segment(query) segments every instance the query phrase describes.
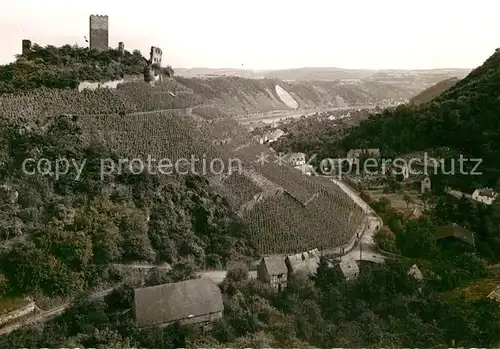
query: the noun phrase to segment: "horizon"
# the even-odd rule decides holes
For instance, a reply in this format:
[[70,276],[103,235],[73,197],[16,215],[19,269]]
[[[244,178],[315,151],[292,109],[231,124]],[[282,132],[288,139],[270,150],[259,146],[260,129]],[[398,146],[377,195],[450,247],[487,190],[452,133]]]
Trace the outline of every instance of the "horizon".
[[220,70],[240,70],[257,72],[280,71],[289,70],[312,69],[336,69],[341,70],[364,71],[430,71],[437,70],[435,71],[456,70],[472,70],[477,67],[454,67],[420,68],[394,69],[390,68],[384,69],[377,69],[355,68],[350,68],[319,66],[302,66],[290,68],[264,69],[239,68],[225,67],[204,67],[200,66],[188,67],[180,67],[172,67],[175,69],[196,70],[194,69]]
[[381,0],[375,4],[364,0],[342,3],[314,0],[306,7],[295,6],[280,0],[269,2],[258,0],[235,7],[229,0],[215,0],[209,3],[193,0],[170,4],[154,1],[150,5],[159,15],[160,19],[134,6],[94,0],[82,1],[78,0],[69,4],[62,4],[55,0],[47,0],[42,3],[31,0],[19,0],[14,3],[0,4],[0,64],[13,63],[15,54],[21,53],[21,39],[28,39],[43,46],[49,45],[60,46],[65,44],[87,46],[83,37],[89,35],[89,15],[94,14],[109,15],[109,45],[115,48],[121,40],[128,51],[137,49],[144,53],[152,46],[162,47],[164,63],[182,69],[239,69],[261,71],[309,68],[331,68],[355,70],[409,70],[472,69],[482,64],[500,45],[500,29],[496,24],[496,11],[484,11],[481,5],[485,0],[476,1],[474,8],[465,3],[456,3],[451,10],[448,5],[428,0],[423,0],[411,9],[411,16],[394,0]]

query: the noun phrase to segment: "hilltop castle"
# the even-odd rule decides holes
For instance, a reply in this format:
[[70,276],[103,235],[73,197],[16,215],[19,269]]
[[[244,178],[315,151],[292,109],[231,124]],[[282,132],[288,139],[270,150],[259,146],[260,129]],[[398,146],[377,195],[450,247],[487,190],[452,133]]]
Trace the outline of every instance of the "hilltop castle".
[[109,17],[106,15],[90,15],[89,22],[89,31],[90,49],[103,50],[107,50],[109,46]]

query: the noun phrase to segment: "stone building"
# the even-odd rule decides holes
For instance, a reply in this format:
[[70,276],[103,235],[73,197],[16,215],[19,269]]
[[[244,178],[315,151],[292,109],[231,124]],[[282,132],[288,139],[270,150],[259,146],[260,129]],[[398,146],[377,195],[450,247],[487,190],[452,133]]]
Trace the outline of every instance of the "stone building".
[[89,30],[90,44],[90,49],[103,50],[107,50],[109,47],[109,30],[108,32],[109,19],[107,15],[91,15],[89,20],[90,20]]
[[151,46],[150,53],[150,62],[152,65],[156,65],[161,66],[162,60],[162,51],[160,48],[153,46]]
[[27,39],[23,39],[22,42],[22,55],[26,56],[31,50],[32,45],[31,41]]
[[150,326],[167,325],[176,322],[194,324],[211,322],[221,318],[224,310],[222,296],[220,289],[212,280],[205,278],[199,278],[180,282],[135,289],[134,294],[134,310],[137,326]]

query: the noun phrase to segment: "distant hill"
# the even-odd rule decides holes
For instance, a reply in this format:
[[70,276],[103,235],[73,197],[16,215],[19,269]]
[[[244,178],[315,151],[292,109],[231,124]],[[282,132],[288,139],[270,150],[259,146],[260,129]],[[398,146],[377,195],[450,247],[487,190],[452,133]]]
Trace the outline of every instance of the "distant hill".
[[238,76],[250,78],[271,78],[283,80],[325,80],[329,81],[333,80],[354,79],[370,79],[374,80],[391,78],[400,79],[403,77],[428,77],[436,82],[452,77],[456,77],[461,78],[467,75],[472,69],[451,68],[447,69],[411,70],[379,70],[357,69],[348,69],[332,67],[306,67],[302,68],[275,70],[257,70],[226,68],[175,68],[176,74],[181,76],[190,77],[217,76],[225,75],[228,76]]
[[386,111],[380,115],[376,115],[363,122],[357,128],[353,128],[348,136],[342,140],[342,149],[359,148],[381,148],[382,153],[403,154],[426,149],[443,149],[455,159],[460,153],[467,158],[482,159],[481,168],[482,176],[447,176],[443,179],[448,186],[460,188],[465,191],[471,191],[476,186],[495,187],[500,178],[500,120],[498,116],[500,112],[500,101],[498,97],[500,86],[500,52],[496,52],[479,67],[434,99],[432,103],[422,104],[418,106],[407,105],[398,107],[395,111]]
[[311,82],[319,82],[320,85],[326,82],[338,81],[342,84],[352,85],[356,84],[360,88],[371,92],[372,83],[394,86],[405,92],[405,98],[409,99],[427,88],[436,84],[441,81],[452,78],[464,78],[472,69],[441,69],[419,70],[377,70],[355,69],[347,69],[331,67],[311,67],[309,68],[302,68],[278,70],[252,70],[223,68],[219,69],[205,68],[190,68],[192,69],[178,68],[175,69],[176,75],[186,77],[200,77],[237,76],[246,78],[261,79],[273,79],[296,83]]
[[410,104],[416,105],[429,102],[440,96],[440,95],[454,86],[460,79],[454,77],[442,81],[428,88],[417,95],[410,100]]

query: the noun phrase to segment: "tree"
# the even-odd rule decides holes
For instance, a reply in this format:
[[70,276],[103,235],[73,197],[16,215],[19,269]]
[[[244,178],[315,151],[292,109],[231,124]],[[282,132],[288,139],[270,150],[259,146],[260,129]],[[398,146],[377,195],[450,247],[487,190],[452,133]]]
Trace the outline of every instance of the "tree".
[[435,242],[435,227],[426,217],[416,220],[407,222],[407,223],[402,232],[398,233],[396,236],[396,243],[399,250],[406,256],[411,257],[432,256],[438,251]]

